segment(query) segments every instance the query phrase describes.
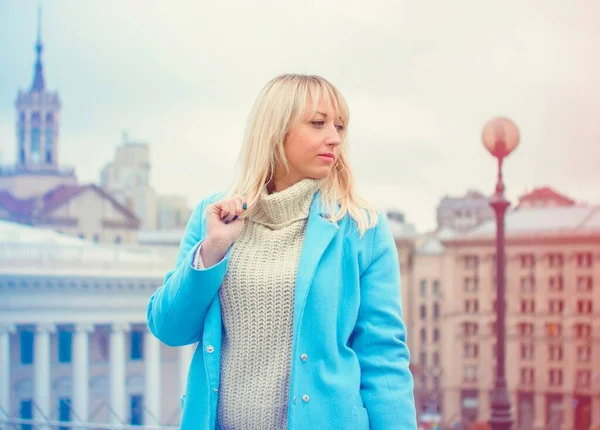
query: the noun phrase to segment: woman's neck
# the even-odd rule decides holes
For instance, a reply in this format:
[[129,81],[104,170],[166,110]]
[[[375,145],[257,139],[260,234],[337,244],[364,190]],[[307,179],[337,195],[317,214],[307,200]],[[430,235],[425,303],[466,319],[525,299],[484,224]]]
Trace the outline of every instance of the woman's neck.
[[288,188],[294,185],[304,179],[308,179],[309,178],[304,178],[292,172],[290,172],[285,176],[281,174],[276,170],[273,180],[267,185],[267,190],[269,194],[283,191]]

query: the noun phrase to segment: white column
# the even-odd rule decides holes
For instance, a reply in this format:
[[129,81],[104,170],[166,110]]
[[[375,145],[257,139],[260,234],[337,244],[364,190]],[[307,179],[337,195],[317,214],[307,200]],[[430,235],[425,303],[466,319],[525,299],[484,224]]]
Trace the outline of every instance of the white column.
[[[51,333],[55,332],[56,327],[52,324],[48,323],[43,323],[36,326],[34,346],[34,419],[43,422],[51,419],[51,413],[52,409],[51,404],[51,357],[50,353],[51,337]],[[47,428],[47,426],[41,425],[37,428]]]
[[144,351],[145,373],[145,384],[144,401],[145,411],[144,424],[149,425],[156,425],[160,424],[161,400],[161,371],[160,373],[161,358],[160,353],[161,345],[159,341],[150,331],[146,330],[144,336]]
[[72,395],[71,403],[73,408],[73,419],[83,423],[87,423],[89,419],[89,335],[94,329],[93,324],[75,324],[73,339],[73,358]]
[[192,359],[196,344],[188,345],[179,348],[179,361],[178,365],[179,371],[179,395],[185,394],[186,387],[187,383],[187,378],[190,364]]
[[121,424],[126,421],[128,415],[126,407],[126,395],[125,388],[126,368],[125,339],[125,332],[130,329],[130,325],[125,323],[118,323],[111,326],[109,351],[110,361],[110,396],[111,418],[110,422],[113,424]]
[[0,328],[0,416],[4,414],[11,415],[11,407],[10,403],[11,395],[11,381],[10,374],[11,376],[10,367],[11,358],[10,349],[10,334],[15,331],[14,325],[1,325]]

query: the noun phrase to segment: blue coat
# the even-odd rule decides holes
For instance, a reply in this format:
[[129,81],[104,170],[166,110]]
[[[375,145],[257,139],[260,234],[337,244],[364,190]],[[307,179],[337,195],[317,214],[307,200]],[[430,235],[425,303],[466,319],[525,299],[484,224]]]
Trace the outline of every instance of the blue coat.
[[[400,299],[400,277],[397,251],[385,216],[380,215],[377,227],[370,229],[361,238],[354,222],[347,216],[339,222],[337,227],[329,221],[321,206],[317,192],[311,206],[297,274],[294,305],[292,361],[288,405],[288,430],[320,429],[351,430],[416,430],[416,420],[412,376],[409,370],[409,357]],[[194,252],[205,237],[206,229],[204,215],[206,206],[215,200],[215,195],[199,203],[190,218],[181,243],[175,269],[167,273],[163,284],[150,298],[147,311],[149,329],[159,340],[170,346],[181,346],[198,342],[189,370],[186,392],[182,400],[181,430],[215,429],[220,376],[221,314],[218,290],[227,271],[229,255],[211,268],[197,270],[192,265]]]

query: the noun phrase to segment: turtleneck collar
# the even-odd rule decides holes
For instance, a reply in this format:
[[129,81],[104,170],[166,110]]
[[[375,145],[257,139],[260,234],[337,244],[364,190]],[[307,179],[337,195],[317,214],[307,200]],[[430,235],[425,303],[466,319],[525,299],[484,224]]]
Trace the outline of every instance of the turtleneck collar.
[[266,186],[263,190],[250,218],[254,222],[264,225],[272,229],[279,229],[289,225],[299,220],[307,218],[309,213],[314,194],[319,188],[321,181],[313,179],[304,179],[282,191],[268,194]]

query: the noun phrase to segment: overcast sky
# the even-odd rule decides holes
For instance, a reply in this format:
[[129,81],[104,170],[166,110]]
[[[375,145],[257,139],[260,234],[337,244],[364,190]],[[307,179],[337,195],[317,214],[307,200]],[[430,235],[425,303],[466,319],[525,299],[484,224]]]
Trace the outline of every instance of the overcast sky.
[[[472,188],[491,194],[495,180],[495,162],[481,145],[480,132],[486,121],[497,115],[510,116],[521,129],[521,145],[506,163],[506,186],[511,199],[534,187],[548,185],[580,201],[597,203],[600,184],[600,26],[600,4],[597,0],[407,1],[312,1],[291,2],[257,0],[224,2],[123,0],[86,1],[54,0],[43,2],[44,68],[48,88],[59,91],[63,103],[59,155],[61,164],[75,166],[81,182],[98,182],[101,167],[111,160],[125,130],[131,138],[151,144],[152,183],[160,193],[186,195],[190,204],[230,182],[249,108],[261,87],[275,75],[286,72],[317,73],[329,79],[345,94],[351,108],[351,154],[362,194],[382,208],[399,208],[421,230],[434,227],[436,203],[446,194],[459,195]],[[0,1],[0,149],[3,163],[13,163],[15,151],[14,102],[18,89],[30,87],[33,72],[37,1]]]

